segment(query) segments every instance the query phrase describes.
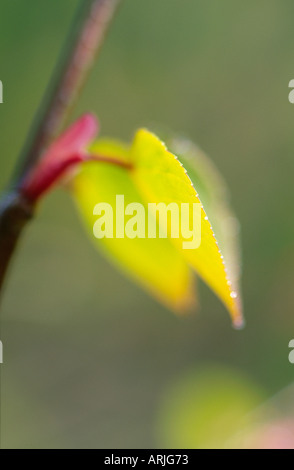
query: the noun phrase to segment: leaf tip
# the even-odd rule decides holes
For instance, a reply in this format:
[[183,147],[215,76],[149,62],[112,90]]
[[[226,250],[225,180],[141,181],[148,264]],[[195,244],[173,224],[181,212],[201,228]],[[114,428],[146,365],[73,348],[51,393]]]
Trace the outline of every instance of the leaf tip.
[[236,330],[240,330],[244,329],[244,328],[246,324],[244,319],[243,316],[242,316],[235,318],[233,321],[233,328]]
[[[233,327],[234,329],[239,330],[243,329],[245,326],[245,322],[242,311],[242,306],[241,301],[237,293],[234,297],[234,302],[232,310],[231,308],[231,312]],[[232,293],[235,294],[235,292]]]

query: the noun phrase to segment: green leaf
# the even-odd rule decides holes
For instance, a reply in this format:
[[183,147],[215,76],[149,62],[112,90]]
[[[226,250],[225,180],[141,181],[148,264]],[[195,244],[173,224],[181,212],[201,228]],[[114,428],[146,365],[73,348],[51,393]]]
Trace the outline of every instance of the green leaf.
[[[172,153],[168,152],[164,144],[154,135],[144,129],[138,131],[131,150],[132,158],[135,163],[135,176],[138,185],[145,194],[148,201],[168,203],[172,201],[180,203],[202,203],[185,170],[179,161]],[[221,252],[214,234],[213,229],[206,213],[202,205],[201,218],[201,245],[195,250],[182,249],[182,238],[172,240],[181,252],[185,260],[212,289],[216,293],[226,306],[231,314],[235,325],[239,327],[242,323],[241,307],[235,284],[227,271],[223,254]]]
[[[180,232],[178,238],[172,238],[172,225],[168,227],[167,234],[169,238],[104,238],[96,241],[120,266],[156,296],[175,309],[183,309],[192,303],[191,273],[192,269],[205,281],[224,303],[231,315],[235,326],[241,326],[242,322],[241,308],[234,275],[229,272],[213,231],[211,223],[205,211],[195,188],[202,186],[202,193],[206,197],[209,214],[214,222],[224,246],[231,244],[223,241],[222,218],[225,213],[225,204],[217,205],[218,194],[214,195],[211,190],[213,183],[207,184],[208,178],[202,178],[203,171],[197,172],[197,166],[190,165],[195,187],[180,162],[157,137],[145,129],[141,129],[136,133],[133,143],[129,148],[119,143],[108,141],[99,141],[89,149],[94,159],[96,155],[103,155],[105,162],[85,162],[73,182],[74,194],[91,233],[96,219],[92,210],[98,202],[108,202],[115,211],[116,195],[124,195],[126,205],[133,202],[141,203],[147,211],[148,204],[169,203],[188,204],[198,203],[199,210],[198,229],[201,239],[199,247],[192,249],[185,249],[183,244],[186,240]],[[153,217],[158,227],[161,223],[154,209]],[[189,226],[193,222],[190,211]],[[148,220],[143,216],[147,227]],[[228,257],[232,250],[227,249]]]
[[185,168],[202,202],[211,223],[219,246],[224,257],[230,280],[234,285],[236,291],[239,290],[238,282],[240,277],[240,258],[239,235],[239,224],[230,206],[229,195],[226,184],[222,176],[211,160],[193,143],[190,140],[182,138],[173,138],[169,143],[171,150],[177,155],[179,160]]
[[[92,161],[83,164],[81,170],[73,181],[73,191],[81,214],[86,223],[90,235],[96,246],[113,262],[127,274],[139,283],[160,301],[176,311],[185,311],[195,303],[192,275],[189,268],[180,254],[175,248],[169,239],[130,238],[111,238],[95,239],[93,233],[93,227],[97,217],[92,212],[98,202],[106,202],[116,209],[116,195],[124,195],[125,205],[134,202],[145,203],[134,182],[131,171],[117,165]],[[114,157],[122,162],[127,163],[130,156],[127,147],[117,142],[101,140],[91,147],[92,154],[102,154],[110,159]],[[114,220],[114,232],[116,228],[116,220]]]

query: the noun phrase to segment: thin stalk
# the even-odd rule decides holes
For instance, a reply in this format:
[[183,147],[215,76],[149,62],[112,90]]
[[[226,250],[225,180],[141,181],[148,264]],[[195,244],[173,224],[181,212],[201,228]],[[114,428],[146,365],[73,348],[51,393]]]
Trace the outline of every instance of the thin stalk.
[[42,156],[43,152],[56,136],[61,129],[87,77],[89,71],[94,62],[95,57],[102,44],[104,37],[114,13],[121,0],[83,0],[69,36],[65,50],[61,57],[58,67],[43,101],[41,108],[37,114],[27,141],[21,154],[14,177],[8,190],[3,195],[0,202],[0,293],[9,265],[23,229],[34,214],[34,205],[24,199],[19,190],[23,178]]

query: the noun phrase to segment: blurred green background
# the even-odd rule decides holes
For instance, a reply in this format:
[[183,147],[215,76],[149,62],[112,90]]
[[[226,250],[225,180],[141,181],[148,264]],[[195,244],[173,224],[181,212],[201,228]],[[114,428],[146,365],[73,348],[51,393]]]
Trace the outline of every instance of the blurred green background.
[[[74,118],[85,111],[93,111],[99,116],[103,135],[111,135],[129,141],[137,127],[144,125],[152,129],[162,125],[191,137],[210,156],[226,179],[231,192],[232,204],[241,224],[243,259],[242,286],[247,326],[243,331],[233,331],[225,308],[202,283],[199,289],[201,306],[198,314],[178,319],[110,266],[89,242],[68,194],[61,190],[55,191],[40,205],[36,219],[26,230],[9,276],[1,310],[1,339],[4,345],[4,363],[1,367],[1,447],[7,448],[125,448],[227,446],[216,438],[228,424],[228,436],[238,433],[242,416],[293,382],[294,368],[288,361],[288,343],[294,336],[293,308],[294,302],[294,220],[293,216],[294,134],[294,106],[288,102],[288,82],[293,79],[294,5],[292,0],[263,0],[242,2],[234,0],[125,0],[114,21],[98,61],[80,98]],[[4,104],[0,104],[0,186],[4,190],[24,142],[31,122],[51,75],[78,5],[78,0],[13,0],[0,0],[0,77],[4,86]],[[216,423],[222,422],[221,430],[213,427]],[[203,435],[203,423],[208,427]]]

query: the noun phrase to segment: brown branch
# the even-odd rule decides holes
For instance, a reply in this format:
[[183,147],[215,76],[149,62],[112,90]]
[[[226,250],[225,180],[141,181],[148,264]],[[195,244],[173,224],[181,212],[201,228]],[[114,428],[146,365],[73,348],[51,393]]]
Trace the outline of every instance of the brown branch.
[[111,19],[117,7],[121,0],[84,0],[72,29],[65,52],[62,56],[59,66],[42,106],[38,113],[21,157],[19,165],[9,191],[3,196],[0,202],[0,292],[9,265],[24,226],[33,217],[34,206],[25,200],[19,191],[19,187],[24,177],[41,156],[45,148],[49,145],[60,130],[82,86],[85,82],[88,72],[103,41],[104,36]]

